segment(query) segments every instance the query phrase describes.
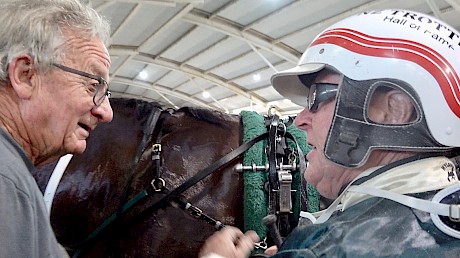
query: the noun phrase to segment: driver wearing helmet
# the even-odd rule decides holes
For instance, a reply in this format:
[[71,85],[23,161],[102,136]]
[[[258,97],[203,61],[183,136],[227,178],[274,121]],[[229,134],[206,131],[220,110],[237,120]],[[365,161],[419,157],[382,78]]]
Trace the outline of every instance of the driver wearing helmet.
[[[314,148],[307,155],[309,164],[304,174],[307,181],[316,187],[321,195],[335,200],[327,209],[317,214],[300,214],[311,219],[310,223],[300,222],[298,227],[287,237],[274,257],[458,257],[460,253],[460,203],[459,160],[456,156],[460,147],[460,33],[451,26],[428,15],[406,10],[385,10],[361,13],[336,23],[317,36],[310,44],[295,68],[272,75],[272,85],[280,94],[305,108],[296,118],[296,127],[307,131],[307,142]],[[257,238],[254,232],[243,233],[236,228],[226,227],[209,238],[202,248],[200,257],[248,257]]]

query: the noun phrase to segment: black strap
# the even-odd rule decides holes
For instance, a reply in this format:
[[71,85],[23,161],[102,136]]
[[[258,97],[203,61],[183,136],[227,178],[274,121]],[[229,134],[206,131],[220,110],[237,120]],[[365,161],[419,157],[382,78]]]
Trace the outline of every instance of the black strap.
[[144,128],[143,133],[143,137],[137,149],[135,158],[133,162],[133,170],[132,168],[133,173],[131,174],[123,192],[122,202],[119,206],[118,211],[118,217],[123,213],[123,209],[124,203],[126,203],[130,187],[134,176],[135,166],[138,165],[139,160],[151,135],[156,127],[158,120],[162,112],[162,110],[154,106],[153,109],[149,117],[147,122],[148,126]]
[[[145,191],[142,191],[129,201],[126,201],[128,195],[128,191],[132,181],[134,174],[131,174],[125,188],[124,189],[123,194],[122,201],[117,210],[117,211],[112,214],[99,226],[84,240],[80,243],[68,247],[73,250],[79,250],[72,257],[78,257],[83,246],[94,240],[106,227],[110,225],[124,214],[129,209],[140,200],[147,195]],[[150,137],[155,129],[160,116],[163,110],[154,106],[147,121],[148,126],[144,128],[143,133],[143,137],[137,149],[134,161],[133,162],[133,167],[132,171],[135,171],[135,165],[137,165],[140,158]]]
[[[229,162],[233,160],[250,148],[256,143],[268,137],[268,133],[264,133],[252,139],[226,155],[203,170],[199,172],[172,191],[162,191],[167,194],[159,200],[148,207],[144,210],[135,215],[136,216],[163,208],[172,201],[174,201],[180,205],[181,203],[179,195],[209,175],[216,171]],[[110,225],[119,219],[124,214],[133,207],[140,201],[151,195],[148,192],[152,192],[150,186],[149,189],[145,189],[143,190],[133,198],[122,206],[122,209],[112,214],[81,243],[71,246],[71,249],[78,250],[73,257],[78,257],[81,249],[86,245],[93,241]]]
[[203,170],[199,172],[179,186],[173,190],[168,193],[159,200],[140,213],[144,213],[153,210],[157,210],[166,206],[173,200],[185,191],[206,177],[219,169],[224,165],[228,163],[236,158],[250,148],[256,143],[264,139],[268,136],[268,133],[263,133],[240,146],[236,149],[226,155]]
[[219,221],[204,213],[202,210],[188,202],[187,201],[180,198],[176,198],[175,197],[174,202],[178,204],[179,207],[186,211],[192,216],[200,220],[202,220],[209,224],[213,226],[218,230],[222,229],[225,225],[220,221]]
[[278,131],[279,119],[277,115],[273,115],[273,116],[270,122],[269,128],[268,147],[268,151],[267,156],[268,154],[269,168],[269,182],[271,189],[279,190],[279,185],[277,173],[276,168],[277,156],[276,158],[277,148],[277,144],[276,139]]

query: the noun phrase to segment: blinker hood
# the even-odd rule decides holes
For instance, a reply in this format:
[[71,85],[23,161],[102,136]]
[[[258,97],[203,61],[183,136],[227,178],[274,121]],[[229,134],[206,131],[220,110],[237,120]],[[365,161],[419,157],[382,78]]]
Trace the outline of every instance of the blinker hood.
[[[445,150],[452,149],[438,143],[431,135],[428,130],[425,117],[419,103],[417,95],[409,85],[402,81],[394,79],[378,79],[361,81],[357,81],[344,77],[342,83],[339,87],[334,116],[326,141],[325,148],[325,155],[329,160],[346,167],[357,167],[362,165],[366,160],[373,149],[401,150],[416,151],[424,152]],[[408,124],[379,124],[370,120],[368,116],[368,107],[374,90],[382,86],[400,90],[412,97],[415,108],[418,115],[415,121]]]

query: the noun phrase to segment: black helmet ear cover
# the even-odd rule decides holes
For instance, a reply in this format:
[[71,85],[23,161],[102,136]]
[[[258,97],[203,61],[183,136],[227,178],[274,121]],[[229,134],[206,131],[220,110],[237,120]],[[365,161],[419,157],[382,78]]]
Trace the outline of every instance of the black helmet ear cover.
[[[329,160],[346,167],[356,167],[363,164],[373,149],[401,150],[420,151],[437,151],[450,149],[450,147],[446,147],[439,144],[430,134],[416,94],[408,84],[402,81],[393,79],[380,79],[361,81],[357,81],[344,77],[342,83],[339,87],[334,117],[326,141],[324,153]],[[419,115],[417,119],[413,122],[408,124],[379,124],[370,120],[367,115],[367,109],[372,95],[375,89],[380,87],[388,87],[400,90],[406,93],[414,100],[415,108]]]

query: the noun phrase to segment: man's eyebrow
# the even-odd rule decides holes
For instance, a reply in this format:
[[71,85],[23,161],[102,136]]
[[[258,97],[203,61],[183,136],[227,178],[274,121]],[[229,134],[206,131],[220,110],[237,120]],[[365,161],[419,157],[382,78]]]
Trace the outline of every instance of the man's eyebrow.
[[[90,65],[89,70],[90,68],[90,73],[92,73],[94,75],[102,77],[104,80],[108,80],[104,77],[104,73],[102,69],[101,70],[101,66],[93,63],[93,64]],[[108,72],[106,77],[108,78]]]

